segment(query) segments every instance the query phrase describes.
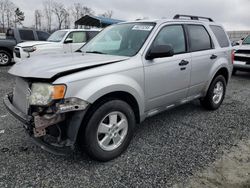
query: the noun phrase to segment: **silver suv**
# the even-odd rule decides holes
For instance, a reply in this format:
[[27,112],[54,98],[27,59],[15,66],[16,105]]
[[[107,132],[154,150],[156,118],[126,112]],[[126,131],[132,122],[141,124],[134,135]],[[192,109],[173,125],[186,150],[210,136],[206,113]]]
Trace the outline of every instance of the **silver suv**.
[[8,72],[16,77],[16,84],[13,91],[4,98],[4,102],[11,113],[23,123],[27,132],[40,147],[50,152],[63,155],[71,152],[75,147],[77,142],[94,160],[107,161],[120,155],[128,146],[133,134],[135,125],[154,115],[195,99],[200,99],[201,103],[206,109],[215,110],[220,107],[225,95],[227,85],[232,72],[233,51],[228,38],[223,28],[208,18],[194,16],[176,15],[172,20],[160,20],[128,22],[110,26],[104,30],[82,48],[79,52],[72,55],[66,54],[33,57],[15,65]]

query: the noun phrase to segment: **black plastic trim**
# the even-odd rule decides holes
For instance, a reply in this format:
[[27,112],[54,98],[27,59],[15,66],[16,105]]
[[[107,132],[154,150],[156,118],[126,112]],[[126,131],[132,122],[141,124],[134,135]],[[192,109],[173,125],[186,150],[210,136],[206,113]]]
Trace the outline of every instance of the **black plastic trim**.
[[12,102],[12,98],[13,96],[11,92],[10,94],[6,95],[3,99],[4,104],[9,112],[16,118],[21,121],[21,122],[25,124],[29,124],[31,123],[33,119],[32,116],[27,115],[21,112],[13,106],[11,102]]

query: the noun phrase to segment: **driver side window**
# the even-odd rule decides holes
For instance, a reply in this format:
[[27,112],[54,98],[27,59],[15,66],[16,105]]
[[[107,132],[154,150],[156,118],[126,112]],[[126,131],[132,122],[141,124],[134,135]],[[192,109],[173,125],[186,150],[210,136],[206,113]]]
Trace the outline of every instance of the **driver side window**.
[[186,52],[185,36],[183,27],[180,25],[171,25],[169,26],[165,26],[158,34],[153,44],[154,46],[161,45],[167,45],[171,46],[174,50],[174,54],[178,54]]
[[72,43],[83,43],[87,41],[87,39],[86,32],[72,32],[67,36],[66,41],[68,40],[72,40]]

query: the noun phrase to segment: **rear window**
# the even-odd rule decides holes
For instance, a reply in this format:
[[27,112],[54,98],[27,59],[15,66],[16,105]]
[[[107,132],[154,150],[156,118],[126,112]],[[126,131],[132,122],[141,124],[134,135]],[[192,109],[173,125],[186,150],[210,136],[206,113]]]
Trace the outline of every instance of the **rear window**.
[[220,47],[229,47],[230,43],[229,42],[226,34],[223,28],[219,26],[210,26],[210,27],[215,35],[217,40],[219,43]]
[[19,30],[20,38],[23,40],[35,40],[34,34],[32,30]]
[[189,38],[189,45],[190,49],[193,53],[195,51],[208,50],[212,48],[212,46],[211,39],[207,31],[204,27],[205,26],[199,25],[187,25],[187,27]]
[[50,35],[48,33],[41,31],[37,31],[38,39],[42,41],[46,41],[49,37]]

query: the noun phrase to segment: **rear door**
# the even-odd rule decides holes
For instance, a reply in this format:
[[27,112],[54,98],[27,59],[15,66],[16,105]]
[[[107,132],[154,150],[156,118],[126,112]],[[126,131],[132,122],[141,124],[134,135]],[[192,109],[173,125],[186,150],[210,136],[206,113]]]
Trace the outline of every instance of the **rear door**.
[[[145,91],[147,103],[146,110],[151,110],[159,107],[168,106],[180,101],[186,98],[189,85],[190,81],[191,61],[191,57],[190,53],[187,53],[185,33],[184,30],[183,25],[179,24],[172,25],[167,25],[162,28],[159,32],[151,46],[160,45],[169,45],[173,47],[175,55],[171,57],[162,58],[158,58],[151,60],[144,60],[145,68],[144,66],[145,76]],[[181,62],[186,62],[185,65],[181,65]]]
[[32,30],[20,29],[18,30],[21,41],[21,42],[26,41],[35,41],[36,40],[34,31]]
[[201,93],[205,86],[207,81],[209,80],[209,73],[217,57],[216,51],[212,42],[211,36],[209,34],[207,30],[203,25],[195,24],[187,24],[185,26],[187,33],[188,37],[189,51],[191,52],[192,58],[192,65],[191,76],[189,94],[188,92],[188,97],[193,97],[197,95],[202,94]]

